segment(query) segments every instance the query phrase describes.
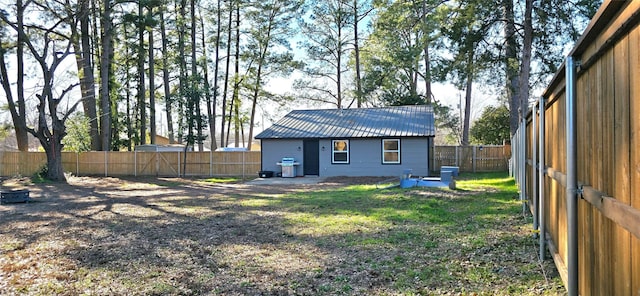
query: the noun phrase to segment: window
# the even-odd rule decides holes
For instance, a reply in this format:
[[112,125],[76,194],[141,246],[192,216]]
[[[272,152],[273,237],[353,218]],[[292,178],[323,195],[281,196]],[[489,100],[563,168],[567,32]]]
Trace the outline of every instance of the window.
[[400,164],[400,139],[382,139],[382,156],[383,164]]
[[332,163],[343,164],[348,164],[349,162],[349,141],[347,140],[332,140]]

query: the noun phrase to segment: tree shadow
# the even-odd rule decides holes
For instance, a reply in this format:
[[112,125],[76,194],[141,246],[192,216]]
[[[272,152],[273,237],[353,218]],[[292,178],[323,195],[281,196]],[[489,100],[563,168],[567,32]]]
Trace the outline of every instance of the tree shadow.
[[[0,236],[23,242],[20,250],[2,250],[0,254],[14,258],[47,260],[54,257],[71,265],[68,279],[60,276],[49,279],[49,285],[66,285],[69,292],[128,294],[309,294],[367,294],[419,292],[427,288],[458,289],[455,276],[446,281],[446,261],[474,248],[457,248],[451,234],[470,236],[494,222],[486,217],[505,213],[500,200],[486,200],[487,209],[480,215],[465,210],[463,205],[474,202],[472,193],[454,191],[390,190],[337,186],[252,186],[240,184],[208,184],[175,180],[155,187],[129,180],[127,186],[92,186],[88,184],[50,184],[33,186],[35,203],[0,209],[0,223],[5,226]],[[348,228],[334,231],[304,231],[305,225],[319,229],[330,230],[333,226],[308,225],[315,219],[331,220],[335,217],[355,217],[353,221],[340,221]],[[14,270],[18,277],[34,272],[44,276],[43,271],[33,267]],[[49,251],[41,249],[47,243],[64,245]],[[358,217],[379,220],[372,224],[357,221]],[[32,256],[32,252],[39,249],[47,256]],[[460,220],[470,226],[460,230]]]

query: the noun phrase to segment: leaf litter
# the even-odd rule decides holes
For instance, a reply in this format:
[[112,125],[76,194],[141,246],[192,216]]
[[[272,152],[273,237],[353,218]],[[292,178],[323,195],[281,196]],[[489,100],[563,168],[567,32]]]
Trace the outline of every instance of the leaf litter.
[[[29,187],[34,201],[27,204],[0,205],[0,294],[41,295],[405,295],[553,295],[566,293],[551,261],[537,263],[537,248],[527,221],[508,203],[491,203],[495,209],[483,212],[469,206],[470,199],[483,197],[494,192],[417,189],[383,191],[366,187],[356,194],[350,192],[353,185],[379,182],[376,178],[332,178],[321,185],[261,186],[241,184],[209,184],[192,179],[71,177],[68,184],[32,184],[23,179],[4,183]],[[338,199],[336,205],[315,203],[314,194],[327,194],[330,198],[333,193],[361,198],[354,204]],[[360,219],[347,219],[345,213],[352,213]]]

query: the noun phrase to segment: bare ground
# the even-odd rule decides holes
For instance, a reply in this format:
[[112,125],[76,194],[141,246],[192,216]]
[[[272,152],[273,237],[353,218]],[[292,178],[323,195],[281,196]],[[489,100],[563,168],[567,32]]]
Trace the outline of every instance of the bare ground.
[[[28,187],[33,199],[32,203],[0,205],[0,294],[59,295],[320,295],[477,294],[521,294],[523,290],[511,291],[515,280],[526,286],[526,294],[564,294],[551,263],[539,265],[535,259],[535,248],[525,227],[514,218],[504,222],[503,228],[486,237],[492,247],[477,249],[465,246],[434,232],[429,239],[443,238],[436,246],[350,245],[346,236],[324,235],[306,232],[283,218],[282,208],[270,205],[254,206],[265,198],[319,189],[339,189],[349,184],[374,183],[382,179],[333,178],[317,185],[281,186],[253,186],[242,184],[209,184],[188,179],[135,179],[72,177],[67,184],[29,184],[28,179],[4,180],[4,188]],[[490,270],[489,281],[480,273],[481,281],[458,276],[470,270]],[[457,198],[454,193],[413,192],[417,196],[428,194],[432,198]],[[545,279],[531,282],[523,269]],[[413,278],[409,266],[423,265]],[[378,229],[371,232],[379,235],[392,229]],[[394,228],[410,227],[398,223]],[[429,280],[430,272],[438,281]]]

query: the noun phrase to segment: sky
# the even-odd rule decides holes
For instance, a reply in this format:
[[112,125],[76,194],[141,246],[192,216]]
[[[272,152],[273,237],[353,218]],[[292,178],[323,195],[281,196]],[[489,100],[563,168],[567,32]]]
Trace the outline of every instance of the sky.
[[[442,104],[450,107],[454,110],[464,111],[464,92],[457,89],[453,84],[445,83],[432,83],[432,91],[435,98]],[[258,132],[270,126],[293,109],[335,108],[335,106],[327,105],[323,106],[319,106],[312,104],[298,104],[293,108],[280,108],[280,106],[265,106],[266,114],[258,114],[256,118],[264,118],[264,125],[258,121],[259,126],[257,128]],[[472,112],[471,119],[472,121],[477,118],[485,107],[498,104],[497,98],[484,92],[476,85],[472,91]],[[288,77],[284,77],[272,78],[266,88],[271,92],[280,94],[289,93],[294,93],[291,86],[296,76],[295,75]],[[264,111],[258,110],[262,113]]]
[[[258,108],[257,121],[257,125],[255,134],[270,126],[288,112],[294,109],[333,108],[333,106],[327,105],[307,104],[303,102],[297,102],[296,104],[285,106],[284,108],[274,103],[263,105]],[[433,89],[434,97],[443,104],[448,106],[454,110],[461,110],[465,107],[461,103],[461,98],[465,93],[455,88],[452,84],[440,83],[433,83]],[[478,116],[486,106],[497,104],[497,99],[488,94],[483,92],[476,84],[473,91],[472,98],[472,120]],[[295,93],[291,87],[295,78],[300,76],[294,75],[287,77],[275,77],[270,80],[267,89],[276,94],[290,94]],[[167,134],[166,117],[163,104],[158,103],[156,107],[157,123],[160,133]],[[69,56],[58,69],[58,73],[66,72],[77,73],[76,66],[73,56]],[[34,89],[40,76],[36,74],[35,79],[26,78],[25,85],[27,90]],[[295,47],[296,37],[291,40],[293,43],[294,53],[297,59],[304,60],[306,54]],[[6,110],[0,110],[0,121],[5,122],[11,122],[10,113]],[[79,86],[70,95],[69,106],[80,98]],[[57,82],[59,90],[66,88],[71,80],[64,81],[58,78]],[[9,71],[15,73],[15,57],[11,57],[9,64]],[[4,96],[4,92],[0,92],[0,104],[4,105],[7,100]],[[31,122],[35,120],[36,114],[29,114],[32,117]],[[0,4],[6,0],[0,0]],[[13,87],[15,87],[15,81],[13,81]],[[31,95],[27,92],[27,96]]]
[[[296,109],[334,108],[334,106],[328,105],[306,104],[303,102],[298,102],[293,105],[282,107],[274,103],[261,105],[256,116],[256,130],[255,134],[270,126],[290,111]],[[440,102],[450,107],[455,110],[459,110],[462,97],[463,102],[464,92],[457,89],[452,84],[434,83],[432,90],[436,99]],[[490,95],[483,92],[475,87],[472,93],[472,121],[481,114],[483,107],[496,104],[499,102]],[[287,94],[295,93],[292,89],[293,82],[299,75],[294,74],[287,77],[277,77],[271,78],[267,86],[268,91],[278,94]],[[163,104],[158,103],[156,108],[157,112],[157,123],[160,133],[167,134],[166,115],[164,112],[158,112],[164,110]],[[59,66],[59,72],[67,72],[76,73],[77,69],[72,56],[70,56]],[[10,123],[11,119],[8,110],[0,109],[0,121]],[[25,79],[25,90],[36,89],[37,79]],[[11,57],[9,61],[9,71],[15,73],[15,58]],[[71,98],[80,98],[79,86],[70,95]],[[5,105],[6,99],[4,92],[0,92],[0,104]],[[58,79],[59,89],[66,88],[67,85]],[[37,114],[31,114],[34,118]],[[15,87],[15,80],[12,86]]]

